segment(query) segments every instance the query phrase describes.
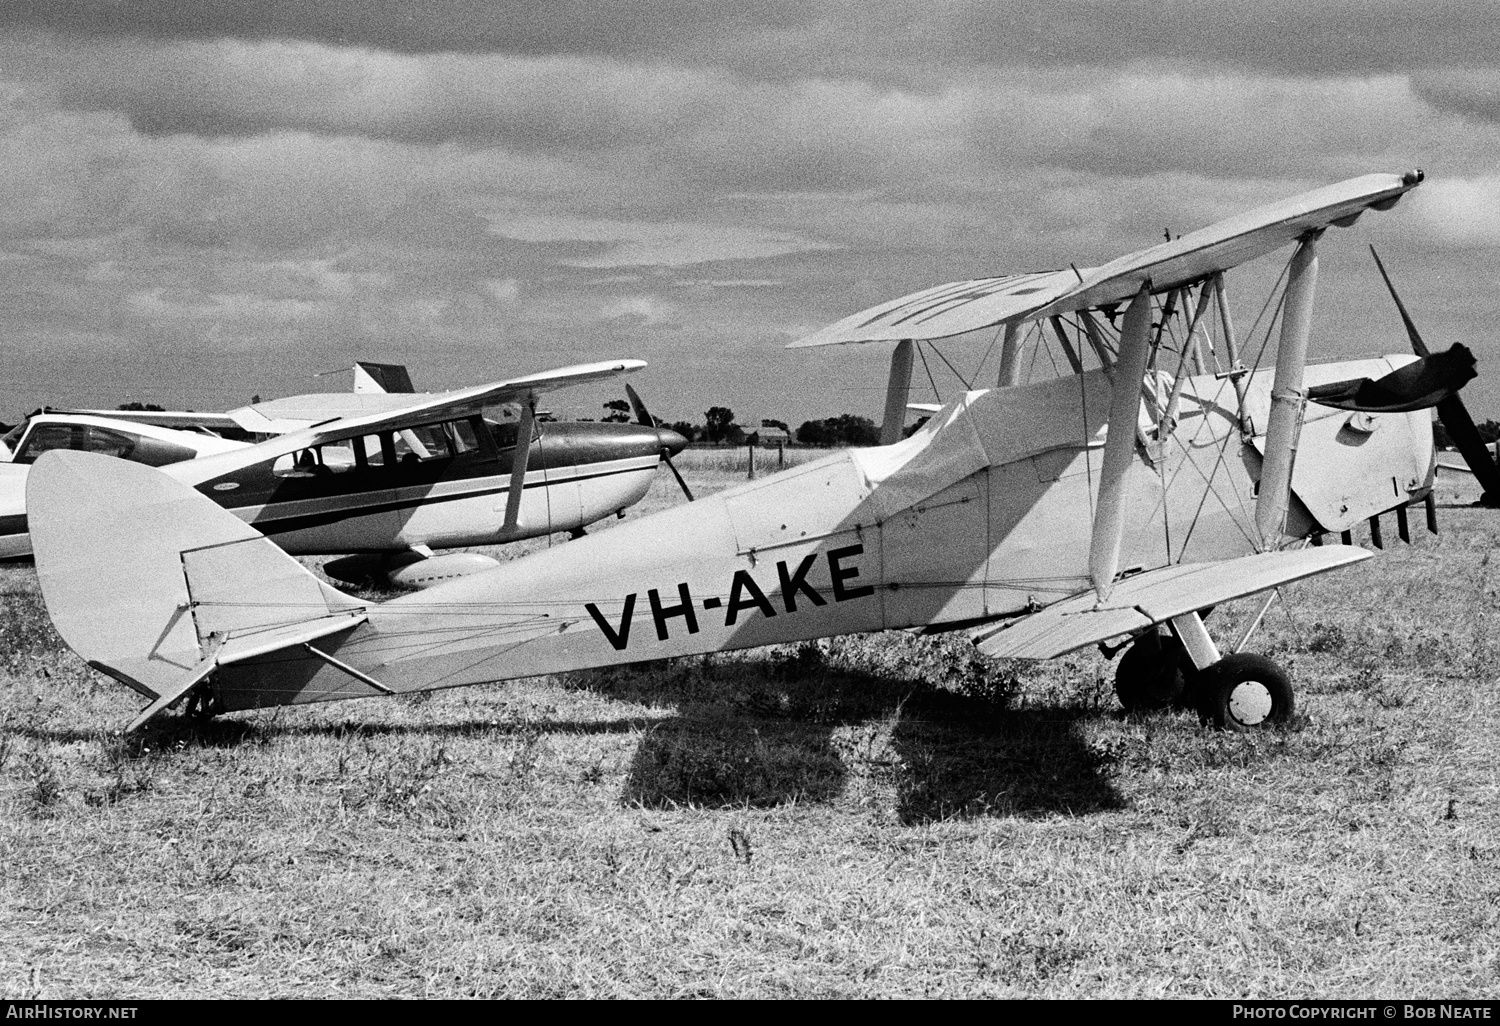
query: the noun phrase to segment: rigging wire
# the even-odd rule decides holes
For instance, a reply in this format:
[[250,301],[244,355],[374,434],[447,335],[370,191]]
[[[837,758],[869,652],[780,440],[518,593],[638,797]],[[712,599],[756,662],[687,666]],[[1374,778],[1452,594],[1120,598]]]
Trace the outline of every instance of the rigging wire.
[[936,385],[927,359],[923,349],[922,343],[918,341],[914,341],[914,346],[923,363],[924,370],[928,378],[930,386],[932,389],[935,401],[941,403],[941,394]]
[[966,392],[973,389],[971,385],[938,348],[935,342],[929,342],[929,346],[932,350],[948,367],[965,387]]

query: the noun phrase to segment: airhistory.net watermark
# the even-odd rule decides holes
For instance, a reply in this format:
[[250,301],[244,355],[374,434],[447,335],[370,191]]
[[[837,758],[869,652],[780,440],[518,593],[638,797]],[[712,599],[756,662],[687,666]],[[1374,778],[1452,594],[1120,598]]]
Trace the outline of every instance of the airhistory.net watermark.
[[46,1002],[10,1002],[6,1004],[4,1018],[8,1020],[17,1019],[45,1020],[64,1019],[90,1020],[95,1019],[136,1019],[137,1005],[89,1005]]

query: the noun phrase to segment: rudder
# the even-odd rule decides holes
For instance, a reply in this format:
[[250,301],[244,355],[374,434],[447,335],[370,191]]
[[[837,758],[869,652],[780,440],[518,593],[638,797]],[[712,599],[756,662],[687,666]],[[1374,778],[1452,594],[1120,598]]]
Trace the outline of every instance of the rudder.
[[93,453],[61,450],[45,453],[31,469],[27,487],[27,509],[38,576],[47,609],[62,639],[91,665],[155,700],[139,722],[182,694],[220,665],[346,629],[364,618],[365,604],[327,585],[250,526],[193,489],[152,468]]

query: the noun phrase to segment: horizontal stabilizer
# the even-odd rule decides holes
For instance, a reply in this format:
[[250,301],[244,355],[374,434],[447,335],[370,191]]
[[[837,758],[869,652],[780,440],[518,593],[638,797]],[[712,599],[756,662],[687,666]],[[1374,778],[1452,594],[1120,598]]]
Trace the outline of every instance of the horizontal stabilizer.
[[986,655],[1011,658],[1048,659],[1115,637],[1130,634],[1179,616],[1369,558],[1373,553],[1352,546],[1325,546],[1257,554],[1224,561],[1169,566],[1124,578],[1114,585],[1107,602],[1099,603],[1092,589],[1055,603],[1039,611],[998,628],[986,627],[970,636]]

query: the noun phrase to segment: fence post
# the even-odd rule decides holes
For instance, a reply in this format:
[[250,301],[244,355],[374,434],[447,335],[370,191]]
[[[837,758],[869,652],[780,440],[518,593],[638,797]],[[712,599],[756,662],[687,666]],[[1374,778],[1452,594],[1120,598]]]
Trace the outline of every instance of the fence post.
[[748,480],[754,480],[756,476],[755,457],[758,438],[756,433],[752,432],[747,439],[748,465]]

